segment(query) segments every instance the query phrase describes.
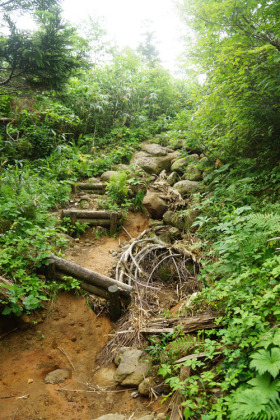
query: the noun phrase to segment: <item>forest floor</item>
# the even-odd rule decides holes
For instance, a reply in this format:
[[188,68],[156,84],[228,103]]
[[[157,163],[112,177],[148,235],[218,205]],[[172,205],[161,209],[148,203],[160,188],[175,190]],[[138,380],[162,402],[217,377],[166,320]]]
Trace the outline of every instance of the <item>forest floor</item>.
[[[1,368],[0,379],[0,420],[30,420],[75,419],[91,420],[108,413],[121,413],[128,418],[139,417],[149,414],[164,412],[165,408],[160,403],[161,398],[153,402],[143,397],[133,398],[133,390],[119,387],[113,380],[114,366],[100,368],[96,362],[96,357],[104,346],[114,325],[110,321],[107,315],[95,313],[88,305],[84,297],[64,292],[46,306],[45,310],[38,315],[35,322],[26,329],[24,323],[20,327],[12,322],[7,325],[7,318],[0,320],[0,364]],[[67,258],[81,265],[109,276],[116,261],[111,252],[118,249],[120,242],[131,240],[123,229],[115,239],[106,236],[96,239],[94,233],[89,230],[67,252]],[[148,227],[148,219],[140,213],[129,213],[124,226],[132,237],[136,237]],[[59,385],[47,384],[43,381],[47,374],[56,369],[69,369],[71,377]]]

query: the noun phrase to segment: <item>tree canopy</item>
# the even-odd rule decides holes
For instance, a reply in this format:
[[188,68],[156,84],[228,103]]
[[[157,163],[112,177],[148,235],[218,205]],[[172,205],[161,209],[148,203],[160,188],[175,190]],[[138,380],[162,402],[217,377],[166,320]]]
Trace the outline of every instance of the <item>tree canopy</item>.
[[[0,33],[0,85],[6,90],[17,89],[21,89],[25,87],[34,87],[56,89],[60,89],[68,78],[79,68],[83,65],[84,49],[85,43],[82,44],[76,36],[76,30],[65,23],[61,16],[61,11],[56,1],[50,0],[48,1],[13,1],[0,3],[0,9],[4,10],[3,20],[6,26],[7,31]],[[32,16],[37,26],[37,29],[27,31],[19,29],[14,21],[11,12],[13,10],[18,10],[22,12],[28,11]]]

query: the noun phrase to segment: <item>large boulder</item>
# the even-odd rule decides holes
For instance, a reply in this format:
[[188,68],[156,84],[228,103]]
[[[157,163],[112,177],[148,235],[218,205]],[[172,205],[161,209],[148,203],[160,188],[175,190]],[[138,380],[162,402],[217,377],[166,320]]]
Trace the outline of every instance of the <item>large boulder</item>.
[[191,155],[189,155],[185,157],[178,159],[173,162],[171,167],[171,171],[181,172],[181,173],[185,171],[186,166],[194,162],[199,161],[199,155],[195,154]]
[[167,211],[164,215],[163,218],[164,223],[167,225],[173,226],[178,229],[183,230],[189,230],[199,214],[199,210],[189,208],[191,209],[185,210],[182,212]]
[[142,203],[144,207],[148,212],[151,216],[152,218],[157,219],[161,219],[164,213],[167,211],[168,207],[166,203],[160,196],[158,193],[154,192],[148,190],[146,194],[143,199]]
[[196,181],[183,180],[174,184],[173,188],[177,190],[183,197],[189,195],[198,191],[199,187],[199,183]]
[[169,171],[171,166],[171,162],[178,156],[177,152],[169,153],[165,156],[152,156],[144,151],[140,151],[135,153],[132,158],[131,163],[139,166],[146,172],[150,174],[155,174],[157,175],[163,170]]
[[115,363],[118,367],[114,375],[114,380],[124,386],[138,386],[144,379],[147,375],[151,367],[151,363],[148,359],[147,354],[143,351],[131,348],[121,348],[117,353],[115,359]]
[[198,169],[196,165],[193,164],[189,164],[185,169],[185,174],[184,172],[183,179],[185,180],[196,181],[200,181],[203,179],[202,172]]
[[168,153],[168,149],[158,144],[142,144],[142,150],[143,150],[149,154],[155,156],[166,156]]

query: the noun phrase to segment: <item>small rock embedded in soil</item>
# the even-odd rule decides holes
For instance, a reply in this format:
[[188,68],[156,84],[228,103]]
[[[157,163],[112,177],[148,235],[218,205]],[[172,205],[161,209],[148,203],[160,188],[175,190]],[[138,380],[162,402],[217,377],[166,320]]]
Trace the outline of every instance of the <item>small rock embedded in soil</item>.
[[102,416],[98,418],[92,419],[93,420],[125,420],[125,416],[115,413],[116,414],[107,414]]
[[140,394],[144,396],[149,396],[151,392],[151,390],[155,385],[155,381],[153,377],[147,377],[141,382],[138,388]]
[[154,416],[152,415],[147,415],[137,418],[137,420],[154,420]]
[[57,369],[47,374],[44,380],[45,383],[48,384],[57,384],[63,382],[67,379],[71,378],[71,371],[68,369]]
[[151,367],[151,362],[147,359],[148,357],[146,353],[140,350],[135,349],[131,348],[122,348],[117,352],[115,359],[115,363],[118,367],[114,375],[114,380],[124,386],[138,386],[143,380],[147,375]]

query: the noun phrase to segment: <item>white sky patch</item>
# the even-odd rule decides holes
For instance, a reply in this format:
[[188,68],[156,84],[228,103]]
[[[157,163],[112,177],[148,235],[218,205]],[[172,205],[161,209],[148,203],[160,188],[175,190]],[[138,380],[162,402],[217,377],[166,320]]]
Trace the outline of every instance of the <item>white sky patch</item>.
[[173,72],[176,70],[176,57],[184,51],[183,42],[180,40],[183,33],[183,27],[174,4],[172,0],[73,0],[64,0],[62,4],[64,11],[64,17],[71,22],[76,24],[86,19],[90,16],[94,19],[104,17],[104,29],[107,30],[109,37],[113,38],[120,47],[128,46],[135,49],[141,41],[141,35],[145,30],[142,23],[146,20],[152,21],[150,29],[155,32],[156,46],[159,51],[162,64]]

